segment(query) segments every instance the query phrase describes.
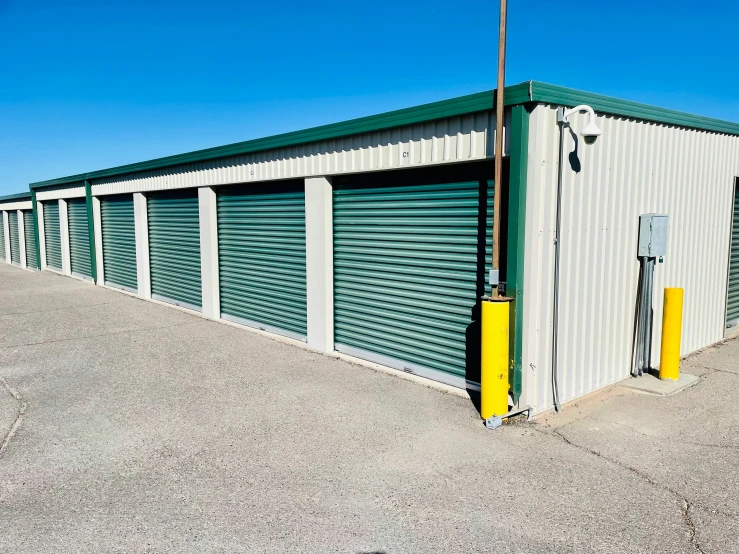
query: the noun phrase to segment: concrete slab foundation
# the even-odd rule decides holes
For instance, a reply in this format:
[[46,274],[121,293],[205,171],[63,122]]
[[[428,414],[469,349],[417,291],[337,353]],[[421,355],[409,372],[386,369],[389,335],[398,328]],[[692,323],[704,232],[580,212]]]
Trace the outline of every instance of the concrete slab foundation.
[[699,377],[682,372],[677,381],[667,380],[661,380],[657,377],[651,374],[645,374],[641,377],[631,378],[619,383],[620,386],[640,392],[661,396],[670,396],[695,385],[699,382]]

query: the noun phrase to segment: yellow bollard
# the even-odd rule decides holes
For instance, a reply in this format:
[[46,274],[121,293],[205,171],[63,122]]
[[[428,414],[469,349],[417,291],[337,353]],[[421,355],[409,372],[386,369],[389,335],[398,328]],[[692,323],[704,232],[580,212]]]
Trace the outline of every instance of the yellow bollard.
[[508,397],[509,385],[508,381],[509,333],[509,302],[482,301],[482,334],[481,357],[481,415],[484,420],[494,415],[502,415],[508,412]]
[[684,288],[665,288],[664,295],[664,306],[659,375],[659,379],[675,380],[679,379],[681,334]]

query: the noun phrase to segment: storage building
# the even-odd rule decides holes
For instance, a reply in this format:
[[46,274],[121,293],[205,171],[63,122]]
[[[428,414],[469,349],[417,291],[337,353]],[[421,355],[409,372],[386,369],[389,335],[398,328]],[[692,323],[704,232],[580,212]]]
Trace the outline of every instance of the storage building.
[[[6,252],[12,250],[11,213],[36,213],[40,268],[80,278],[249,327],[288,337],[321,352],[335,352],[462,388],[479,388],[480,297],[489,293],[495,117],[492,91],[336,124],[31,184],[32,196],[2,208]],[[683,355],[722,340],[739,319],[739,125],[531,81],[506,88],[501,276],[511,303],[511,401],[539,412],[552,407],[552,323],[554,235],[558,202],[561,208],[558,375],[563,403],[628,377],[632,366],[635,299],[640,268],[636,250],[640,214],[661,213],[669,216],[668,251],[656,269],[652,366],[658,366],[663,286],[684,287]],[[572,116],[561,137],[556,108],[591,105],[603,134],[593,145],[584,144],[576,132],[587,124],[585,115]],[[556,194],[561,146],[563,155],[561,198]]]
[[37,230],[34,222],[32,196],[29,192],[16,194],[0,197],[0,259],[7,263],[15,265],[25,269],[34,270],[39,270],[37,254]]

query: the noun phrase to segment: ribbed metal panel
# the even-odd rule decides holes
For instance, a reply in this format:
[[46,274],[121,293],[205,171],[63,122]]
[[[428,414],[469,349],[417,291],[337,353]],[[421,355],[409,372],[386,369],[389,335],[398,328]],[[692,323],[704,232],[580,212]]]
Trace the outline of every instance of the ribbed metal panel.
[[151,281],[152,295],[166,301],[192,308],[200,309],[202,305],[200,242],[198,200],[197,190],[190,189],[181,191],[162,193],[152,193],[147,200]]
[[221,312],[285,334],[304,339],[307,333],[305,192],[303,183],[260,187],[230,187],[219,190],[217,196],[218,242]]
[[35,233],[33,221],[33,210],[23,210],[25,248],[26,260],[26,266],[31,269],[38,269],[39,267],[37,258],[35,238]]
[[32,202],[23,200],[21,201],[13,201],[0,204],[0,212],[3,211],[21,210],[32,209]]
[[[334,175],[474,161],[494,157],[495,118],[492,110],[335,139],[229,157],[211,161],[174,166],[170,168],[133,173],[121,176],[97,179],[91,188],[94,195],[112,194],[228,184],[298,178],[329,174]],[[508,153],[508,139],[504,136],[504,152]],[[511,116],[508,109],[506,119]]]
[[46,258],[46,266],[57,271],[62,271],[62,260],[61,247],[60,226],[59,205],[58,201],[43,202],[44,235]]
[[[357,349],[387,357],[387,363],[430,376],[426,368],[455,378],[463,386],[466,379],[477,380],[479,373],[479,298],[483,291],[485,267],[484,252],[492,217],[492,189],[477,182],[407,186],[341,186],[334,189],[334,320],[337,349],[348,346],[348,353],[357,354]],[[485,209],[486,188],[490,190],[487,213]]]
[[137,290],[137,273],[135,227],[133,195],[121,195],[119,196],[107,196],[100,199],[101,228],[105,284]]
[[90,253],[90,244],[87,207],[85,198],[71,199],[68,202],[68,217],[71,272],[74,274],[87,277],[92,277]]
[[[562,210],[559,369],[561,400],[573,399],[629,376],[638,274],[637,246],[639,214],[666,213],[670,218],[667,255],[655,271],[652,366],[659,364],[664,286],[685,288],[682,346],[683,356],[724,338],[730,227],[734,177],[739,174],[739,137],[601,115],[597,121],[604,134],[594,145],[574,144],[572,133],[566,133]],[[558,131],[555,106],[536,106],[530,124],[525,259],[524,333],[523,337],[524,401],[539,411],[552,406],[551,375],[552,288],[558,151]],[[570,122],[575,136],[587,124],[587,117],[581,114]]]
[[85,197],[86,193],[84,185],[81,183],[79,184],[54,186],[47,189],[41,190],[38,191],[36,196],[38,201],[47,201],[60,199],[83,198]]
[[735,189],[735,193],[733,205],[733,218],[731,246],[730,253],[728,286],[727,297],[727,326],[733,326],[739,323],[739,184]]
[[11,263],[18,265],[20,265],[20,244],[19,240],[18,217],[17,210],[8,212],[9,230],[11,257]]
[[5,238],[5,219],[3,216],[3,210],[0,210],[0,259],[4,262],[6,261]]

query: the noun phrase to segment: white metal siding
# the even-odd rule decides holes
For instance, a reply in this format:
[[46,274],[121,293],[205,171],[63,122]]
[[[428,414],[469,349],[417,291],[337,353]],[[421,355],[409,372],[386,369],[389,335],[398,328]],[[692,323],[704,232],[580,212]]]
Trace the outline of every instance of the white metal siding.
[[39,190],[36,195],[37,201],[41,201],[85,197],[86,194],[84,185],[79,186],[61,187],[50,190]]
[[[685,288],[682,348],[684,355],[723,339],[731,211],[734,176],[739,175],[739,138],[610,116],[597,116],[603,135],[593,147],[579,141],[578,149],[581,171],[575,174],[567,159],[575,144],[567,131],[562,206],[559,369],[561,401],[573,399],[629,376],[638,272],[636,253],[639,214],[653,212],[670,214],[668,254],[655,270],[654,319],[652,366],[658,366],[664,286]],[[554,107],[540,105],[532,112],[530,126],[525,255],[526,259],[523,350],[524,402],[541,411],[552,406],[551,379],[551,351],[553,248],[558,159],[558,130]],[[586,115],[573,118],[572,127],[577,133],[586,123]]]
[[29,201],[18,201],[0,204],[0,210],[10,211],[17,210],[23,210],[32,209],[32,203],[29,199]]
[[[251,182],[416,167],[493,158],[494,150],[495,118],[492,111],[471,114],[382,131],[360,134],[348,137],[202,162],[96,180],[91,189],[94,195],[113,194]],[[509,149],[505,139],[505,153]]]

